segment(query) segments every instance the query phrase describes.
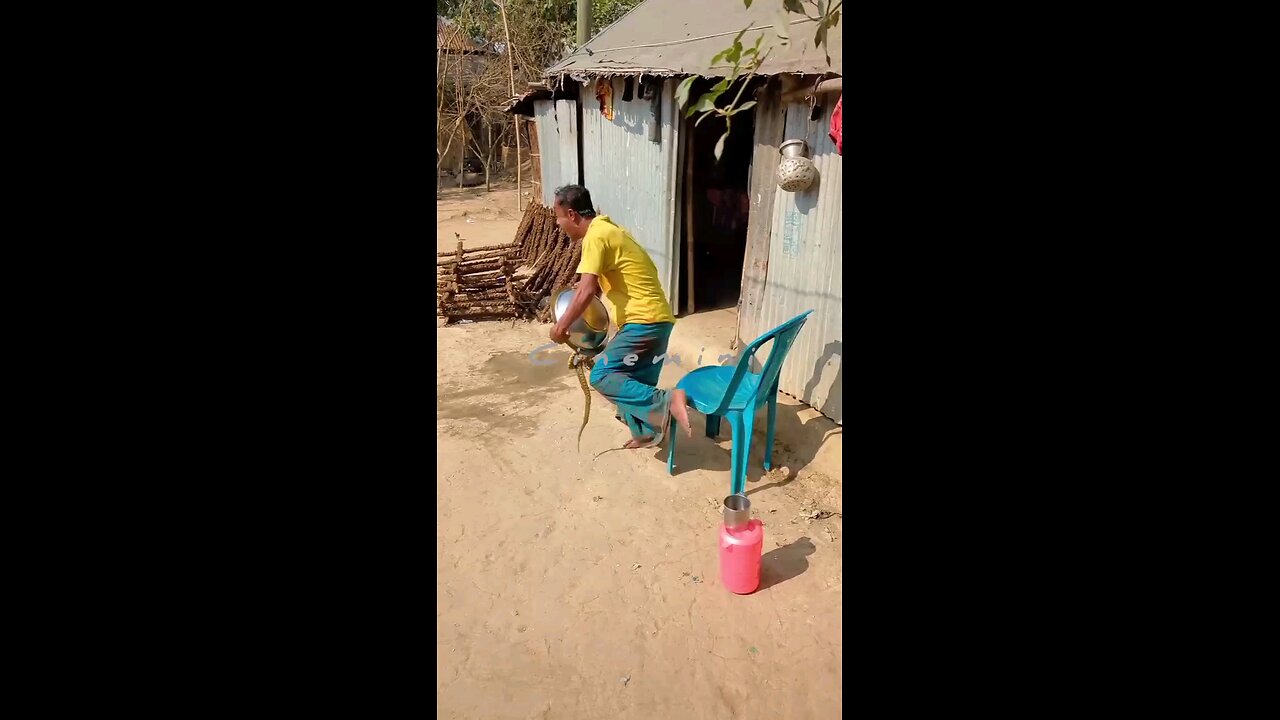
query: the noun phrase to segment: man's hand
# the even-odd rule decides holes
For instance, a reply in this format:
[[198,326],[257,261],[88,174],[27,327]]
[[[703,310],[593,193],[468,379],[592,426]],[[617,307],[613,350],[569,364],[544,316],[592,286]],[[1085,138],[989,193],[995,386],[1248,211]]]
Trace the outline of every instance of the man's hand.
[[569,336],[569,328],[582,314],[594,295],[599,289],[598,278],[593,274],[584,273],[580,277],[574,296],[564,314],[553,326],[549,334],[551,341],[562,344],[566,343]]

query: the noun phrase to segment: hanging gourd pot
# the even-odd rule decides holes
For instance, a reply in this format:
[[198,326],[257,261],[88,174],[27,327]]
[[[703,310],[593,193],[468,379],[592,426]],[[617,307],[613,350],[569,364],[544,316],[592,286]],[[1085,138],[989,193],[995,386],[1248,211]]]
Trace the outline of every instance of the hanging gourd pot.
[[791,139],[781,144],[779,151],[782,157],[778,170],[778,186],[786,192],[798,192],[808,189],[817,178],[817,170],[809,156],[809,147],[806,141],[802,139]]

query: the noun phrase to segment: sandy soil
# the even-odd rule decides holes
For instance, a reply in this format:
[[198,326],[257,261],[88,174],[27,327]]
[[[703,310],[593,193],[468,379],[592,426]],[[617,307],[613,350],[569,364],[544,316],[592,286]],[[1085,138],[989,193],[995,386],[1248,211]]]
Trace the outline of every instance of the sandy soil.
[[456,249],[456,233],[461,234],[465,248],[512,243],[528,200],[529,186],[525,183],[525,200],[517,207],[515,182],[504,181],[494,183],[494,192],[486,192],[484,186],[469,188],[451,188],[440,191],[437,200],[437,253]]
[[[666,474],[667,448],[597,453],[620,446],[628,437],[606,400],[593,393],[592,416],[576,449],[584,401],[564,347],[539,353],[537,366],[528,355],[547,342],[545,324],[506,321],[437,326],[437,681],[439,717],[495,720],[538,718],[776,718],[789,720],[838,717],[842,586],[841,480],[807,469],[808,451],[787,435],[782,409],[774,461],[789,470],[762,471],[763,431],[754,438],[747,492],[766,531],[761,590],[743,597],[728,592],[717,577],[720,503],[729,490],[729,438],[727,424],[718,441],[704,437],[704,417],[693,412],[694,438],[680,440],[675,476]],[[502,233],[500,224],[511,223],[506,243],[520,218],[495,215],[468,225],[467,241]],[[443,209],[438,228],[484,211],[491,195]],[[669,365],[659,385],[671,388],[682,370]]]

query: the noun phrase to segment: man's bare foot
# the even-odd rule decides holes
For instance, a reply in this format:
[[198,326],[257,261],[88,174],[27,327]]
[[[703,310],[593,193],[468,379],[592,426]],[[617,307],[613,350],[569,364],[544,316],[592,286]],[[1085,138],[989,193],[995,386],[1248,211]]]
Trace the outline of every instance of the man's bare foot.
[[648,446],[652,441],[652,436],[645,436],[647,437],[638,438],[630,440],[624,445],[624,449],[640,449]]
[[676,389],[671,393],[670,404],[670,412],[680,426],[686,433],[687,437],[691,437],[692,433],[687,406],[687,392],[682,389]]

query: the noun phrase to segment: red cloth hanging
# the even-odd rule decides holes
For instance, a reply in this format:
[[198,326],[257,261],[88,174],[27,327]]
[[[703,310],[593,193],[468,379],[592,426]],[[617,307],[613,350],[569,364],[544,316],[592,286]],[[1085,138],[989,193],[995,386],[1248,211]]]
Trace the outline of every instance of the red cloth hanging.
[[829,136],[836,146],[838,154],[842,156],[842,94],[833,111],[829,133]]

